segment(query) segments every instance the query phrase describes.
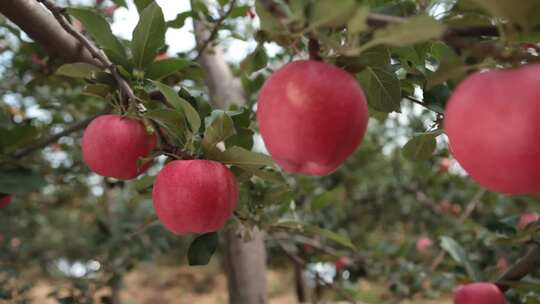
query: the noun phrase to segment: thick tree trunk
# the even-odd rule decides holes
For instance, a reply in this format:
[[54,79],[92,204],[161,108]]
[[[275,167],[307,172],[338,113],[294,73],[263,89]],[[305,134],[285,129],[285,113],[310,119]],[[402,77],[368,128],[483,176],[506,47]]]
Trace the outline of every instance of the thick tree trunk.
[[266,251],[262,234],[260,231],[252,232],[252,238],[249,242],[245,242],[234,230],[230,229],[226,232],[225,239],[225,246],[224,265],[228,280],[229,298],[229,302],[235,304],[263,304],[268,303],[267,297],[266,276]]
[[303,267],[301,264],[293,262],[294,269],[295,287],[297,299],[299,303],[303,303],[307,302],[306,290],[306,286],[303,274]]
[[[228,230],[225,237],[225,246],[224,265],[228,280],[229,298],[230,303],[237,304],[263,304],[268,302],[266,282],[266,251],[262,233],[256,229],[251,235],[251,240],[246,242],[239,237],[235,231]],[[239,80],[234,77],[224,59],[222,49],[218,46],[207,48],[198,59],[205,72],[205,80],[209,89],[210,99],[214,106],[218,108],[225,108],[232,104],[245,104],[245,98]],[[197,45],[202,45],[208,37],[208,30],[200,23],[196,21],[194,23]]]

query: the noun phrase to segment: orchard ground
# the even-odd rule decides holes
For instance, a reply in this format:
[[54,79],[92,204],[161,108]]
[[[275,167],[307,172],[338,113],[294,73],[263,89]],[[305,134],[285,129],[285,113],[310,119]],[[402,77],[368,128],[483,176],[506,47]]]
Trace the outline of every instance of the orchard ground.
[[[156,303],[167,304],[185,304],[189,303],[206,304],[226,304],[228,298],[225,274],[221,270],[219,263],[216,258],[208,267],[199,267],[179,266],[170,257],[167,261],[163,260],[158,264],[145,264],[127,275],[124,282],[126,287],[121,290],[121,302],[127,304],[152,304]],[[267,273],[270,300],[270,304],[294,304],[298,303],[293,289],[294,283],[293,273],[289,267],[275,267]],[[57,304],[55,300],[47,298],[47,294],[62,285],[62,282],[43,280],[32,289],[31,294],[34,302],[44,304]],[[361,280],[358,285],[365,297],[363,304],[385,304],[384,297],[384,289],[380,286],[371,284]],[[424,299],[404,300],[399,304],[448,304],[452,302],[449,294],[438,299]],[[106,289],[96,294],[96,298],[109,293]],[[330,299],[334,293],[330,290],[326,290],[325,296]],[[0,301],[0,304],[8,303]]]

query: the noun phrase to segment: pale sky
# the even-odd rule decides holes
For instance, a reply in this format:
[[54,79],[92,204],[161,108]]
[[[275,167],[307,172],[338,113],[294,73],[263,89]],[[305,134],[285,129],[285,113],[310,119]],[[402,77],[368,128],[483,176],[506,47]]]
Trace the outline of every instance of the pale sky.
[[[168,53],[173,54],[187,51],[193,48],[195,44],[191,19],[187,19],[185,25],[180,29],[167,29],[166,42],[169,46]],[[138,16],[136,8],[133,1],[127,1],[129,9],[120,8],[115,11],[114,18],[114,22],[112,26],[113,33],[125,39],[130,39],[132,34],[133,29],[136,25],[138,20]],[[228,41],[225,52],[226,60],[236,62],[240,61],[251,51],[257,46],[254,41],[247,42],[236,39]],[[190,0],[157,0],[157,2],[163,10],[165,21],[174,20],[179,13],[190,10]],[[244,18],[246,22],[254,22],[258,27],[258,17],[252,20],[248,18]]]

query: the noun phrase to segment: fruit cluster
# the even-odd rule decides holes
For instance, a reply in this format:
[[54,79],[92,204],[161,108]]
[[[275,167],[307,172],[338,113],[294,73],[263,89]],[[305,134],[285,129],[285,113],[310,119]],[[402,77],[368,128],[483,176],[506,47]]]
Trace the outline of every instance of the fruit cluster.
[[[457,87],[448,102],[444,115],[444,129],[449,139],[449,148],[453,156],[475,181],[490,190],[510,194],[540,194],[540,145],[537,140],[540,130],[538,119],[540,112],[540,91],[536,88],[540,80],[540,66],[532,65],[511,70],[478,72],[469,76]],[[264,143],[274,161],[286,172],[321,176],[331,174],[353,153],[362,140],[367,129],[368,107],[365,94],[355,78],[340,68],[319,61],[301,60],[287,64],[272,75],[263,85],[258,98],[257,120]],[[203,233],[220,229],[234,211],[238,195],[238,188],[234,176],[227,167],[217,162],[198,159],[194,160],[177,160],[166,164],[157,177],[153,191],[153,202],[158,217],[167,228],[176,234]],[[86,129],[82,145],[84,162],[95,172],[101,175],[125,180],[134,178],[146,170],[150,163],[140,165],[138,160],[149,156],[156,144],[155,136],[146,132],[142,123],[135,119],[116,115],[105,115],[97,118]],[[455,302],[461,304],[504,303],[504,296],[494,284],[476,283],[456,289]],[[440,168],[446,172],[451,163],[447,160]],[[422,250],[430,244],[421,244]]]

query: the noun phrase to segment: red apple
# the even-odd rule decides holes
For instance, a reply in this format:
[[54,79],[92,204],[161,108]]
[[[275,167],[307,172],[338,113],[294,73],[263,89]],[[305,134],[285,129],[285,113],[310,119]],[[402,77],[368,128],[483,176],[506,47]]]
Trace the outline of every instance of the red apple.
[[238,187],[234,176],[229,169],[220,163],[208,160],[177,160],[169,163],[160,171],[155,182],[152,195],[154,208],[160,221],[167,229],[176,234],[183,235],[193,233],[205,233],[215,231],[221,228],[232,215],[238,199]]
[[93,120],[85,130],[82,141],[82,148],[83,160],[91,170],[100,175],[125,180],[131,179],[136,177],[148,168],[149,163],[140,168],[138,162],[139,158],[149,156],[156,144],[156,140],[155,135],[148,134],[143,124],[139,121],[135,119],[123,116],[115,115],[102,115]]
[[449,169],[452,163],[452,161],[448,158],[444,158],[440,160],[439,164],[439,168],[440,172],[448,172]]
[[349,257],[343,256],[341,257],[339,257],[335,262],[335,268],[337,272],[344,270],[346,268],[351,265],[351,261]]
[[159,53],[155,58],[154,61],[159,61],[164,60],[169,58],[168,54],[165,52],[161,52],[163,53]]
[[114,5],[106,7],[105,7],[100,10],[106,15],[110,17],[111,17],[115,14],[114,13],[118,7],[119,6]]
[[504,295],[501,291],[495,284],[489,283],[470,283],[472,284],[462,285],[454,290],[454,304],[505,304],[505,299]]
[[433,241],[430,238],[426,237],[422,237],[418,239],[416,243],[416,250],[420,253],[426,253],[428,248],[433,245]]
[[275,162],[288,172],[322,176],[329,174],[338,168],[361,142],[367,127],[368,113],[365,95],[355,78],[340,68],[319,61],[303,60],[290,63],[278,70],[266,81],[261,90],[258,99],[257,119],[261,135],[268,150]]
[[527,213],[521,215],[518,226],[519,229],[523,229],[527,227],[527,225],[533,222],[539,221],[540,219],[540,214],[536,213]]
[[11,203],[12,199],[12,196],[10,195],[5,195],[1,197],[0,198],[0,208],[2,208],[6,206]]
[[455,204],[452,205],[451,213],[455,216],[459,216],[461,214],[462,210],[462,209],[461,205]]
[[497,261],[496,267],[499,274],[500,273],[505,273],[509,266],[508,260],[504,257],[499,257]]
[[31,58],[31,60],[32,64],[40,66],[44,66],[43,67],[47,65],[44,59],[41,57],[36,53],[32,53]]
[[452,206],[452,205],[448,200],[444,199],[441,202],[440,200],[439,206],[440,210],[445,213],[450,212],[451,212]]
[[246,13],[246,16],[251,17],[249,18],[254,19],[256,16],[255,11],[254,13],[253,9],[250,8]]
[[536,64],[510,70],[494,70],[486,72],[478,72],[468,77],[460,83],[450,98],[446,107],[444,128],[449,139],[451,152],[463,168],[480,184],[490,190],[510,194],[540,194],[540,143],[537,139],[540,132],[540,92],[539,88],[540,78],[540,65]]

